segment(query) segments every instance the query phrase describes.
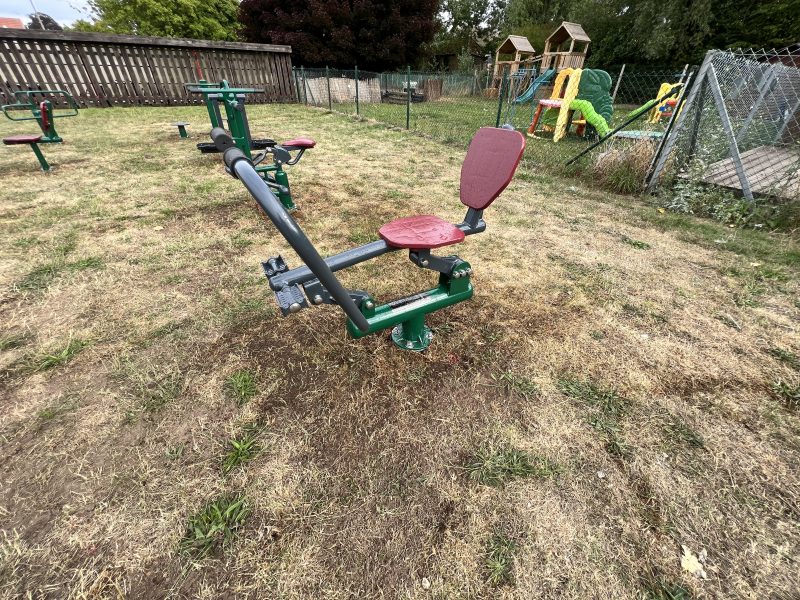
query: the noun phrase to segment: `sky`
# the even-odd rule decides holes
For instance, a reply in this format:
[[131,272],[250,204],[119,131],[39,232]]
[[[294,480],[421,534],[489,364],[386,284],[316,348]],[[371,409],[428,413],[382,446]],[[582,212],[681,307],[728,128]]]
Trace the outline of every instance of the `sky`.
[[[88,20],[89,14],[87,0],[33,0],[33,3],[38,11],[50,15],[62,26],[68,25],[81,18]],[[28,15],[33,13],[30,0],[0,0],[0,16],[11,17],[20,17],[26,25],[28,21]]]

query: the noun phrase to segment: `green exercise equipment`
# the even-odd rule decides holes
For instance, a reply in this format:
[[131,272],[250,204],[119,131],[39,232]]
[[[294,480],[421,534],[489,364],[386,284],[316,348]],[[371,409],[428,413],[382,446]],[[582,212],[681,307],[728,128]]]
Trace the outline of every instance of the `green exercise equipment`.
[[[78,115],[79,108],[73,96],[64,90],[22,90],[14,92],[16,102],[12,104],[2,105],[1,109],[6,118],[13,121],[36,121],[42,134],[23,134],[6,137],[2,140],[4,145],[29,145],[37,158],[42,170],[46,172],[50,170],[50,166],[39,147],[40,144],[62,143],[63,140],[56,131],[55,122],[57,118],[73,117]],[[19,116],[24,111],[30,112],[28,116]],[[63,109],[58,107],[62,102],[67,106]]]

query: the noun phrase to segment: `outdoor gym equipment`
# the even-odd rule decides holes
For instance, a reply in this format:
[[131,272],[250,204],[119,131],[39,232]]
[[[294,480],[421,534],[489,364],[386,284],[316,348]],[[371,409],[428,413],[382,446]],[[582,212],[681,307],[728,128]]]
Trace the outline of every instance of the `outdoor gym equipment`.
[[[295,313],[311,305],[338,304],[347,316],[347,330],[352,337],[357,338],[392,327],[392,340],[399,348],[420,351],[430,344],[432,332],[425,324],[425,315],[470,298],[473,294],[471,265],[457,256],[437,256],[430,253],[433,249],[463,242],[465,236],[483,232],[486,226],[482,213],[509,184],[520,161],[525,145],[525,137],[517,131],[487,127],[478,130],[471,142],[461,170],[460,200],[468,208],[463,223],[453,224],[432,215],[419,215],[399,219],[383,225],[378,232],[380,239],[323,259],[298,225],[271,191],[248,158],[222,128],[213,129],[210,135],[221,151],[228,171],[242,182],[261,208],[306,265],[290,270],[280,255],[263,262],[262,266],[283,316]],[[333,273],[396,250],[408,249],[410,261],[418,267],[438,273],[438,287],[380,305],[365,291],[345,289]]]
[[190,123],[181,121],[174,123],[172,124],[178,128],[179,136],[184,139],[189,137],[186,128]]
[[[245,108],[245,93],[263,91],[250,88],[231,88],[224,79],[217,88],[201,80],[201,86],[195,89],[206,96],[212,123],[216,124],[212,130],[219,128],[224,130],[220,108],[220,104],[224,108],[226,117],[225,121],[233,143],[251,162],[255,169],[269,186],[273,188],[281,202],[289,210],[294,210],[296,206],[293,201],[287,173],[283,169],[284,165],[291,166],[299,162],[306,150],[313,148],[317,143],[309,138],[295,138],[278,145],[272,140],[252,140]],[[252,153],[255,148],[263,151],[254,157]],[[270,154],[272,158],[271,163],[262,164]],[[203,148],[204,144],[197,144],[202,152],[207,152]],[[217,146],[211,144],[214,148],[213,152],[218,152]]]
[[[28,121],[35,120],[41,129],[42,134],[24,134],[7,137],[2,140],[5,145],[29,145],[38,159],[41,169],[46,172],[50,170],[50,166],[38,145],[49,143],[60,143],[64,140],[58,135],[55,126],[55,118],[73,117],[78,115],[78,105],[72,96],[64,90],[21,90],[14,93],[16,103],[1,106],[4,116],[13,121]],[[56,112],[52,101],[59,97],[63,97],[67,105],[67,109]],[[18,116],[22,110],[30,111],[31,116]]]
[[[233,94],[234,99],[239,102],[239,109],[246,126],[247,122],[245,103],[246,94],[263,93],[264,90],[256,88],[232,88],[227,80],[223,80],[218,83],[209,82],[201,78],[196,82],[184,84],[185,89],[192,93],[198,93],[203,95],[211,124],[211,128],[221,127],[225,128],[226,124],[221,114],[219,104],[225,101],[223,94]],[[275,140],[268,139],[250,139],[251,149],[262,150],[276,145]],[[197,148],[203,153],[214,153],[219,152],[214,144],[206,142],[197,144]],[[249,125],[247,131],[249,137]]]

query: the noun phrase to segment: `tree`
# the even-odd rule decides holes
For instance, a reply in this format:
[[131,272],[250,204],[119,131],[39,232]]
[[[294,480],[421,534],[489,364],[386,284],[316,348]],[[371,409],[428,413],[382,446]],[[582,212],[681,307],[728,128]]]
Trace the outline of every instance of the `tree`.
[[64,29],[57,23],[58,22],[46,13],[37,12],[29,15],[30,22],[27,24],[26,28],[30,30],[38,30],[61,31]]
[[89,22],[82,20],[75,23],[74,29],[80,31],[94,31],[145,36],[178,37],[196,39],[223,40],[236,40],[238,28],[237,14],[238,10],[238,0],[174,0],[167,2],[160,0],[89,0],[89,6],[94,15],[94,22]]
[[424,57],[425,49],[432,39],[435,31],[438,0],[310,0],[287,2],[280,0],[242,0],[239,11],[243,37],[248,41],[292,45],[293,63],[300,65],[351,68],[355,65],[368,70],[392,69],[409,64],[416,64]]

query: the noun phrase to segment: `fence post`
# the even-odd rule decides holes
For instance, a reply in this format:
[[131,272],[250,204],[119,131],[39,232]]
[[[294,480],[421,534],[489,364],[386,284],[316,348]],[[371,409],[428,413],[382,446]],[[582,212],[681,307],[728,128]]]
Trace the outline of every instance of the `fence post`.
[[498,93],[498,103],[495,127],[499,128],[500,124],[503,102],[503,97],[505,92],[506,82],[506,64],[501,71],[501,79],[499,88]]
[[623,64],[618,75],[614,90],[612,96],[612,105],[614,104],[619,87],[625,70],[626,65]]
[[359,96],[359,73],[357,65],[355,67],[355,95],[356,111],[356,115],[358,116],[360,115]]
[[326,75],[327,91],[328,97],[329,111],[332,111],[332,102],[331,95],[330,78],[329,69],[327,65],[326,68]]
[[306,79],[305,75],[304,66],[301,66],[301,77],[303,81],[303,90],[304,104],[306,105],[308,104],[307,91]]
[[410,129],[410,116],[411,94],[410,79],[411,75],[410,64],[407,68],[407,87],[406,118],[406,130]]
[[299,82],[297,74],[297,69],[293,65],[292,70],[292,72],[295,84],[297,97],[297,102],[301,104],[302,100],[300,93]]

